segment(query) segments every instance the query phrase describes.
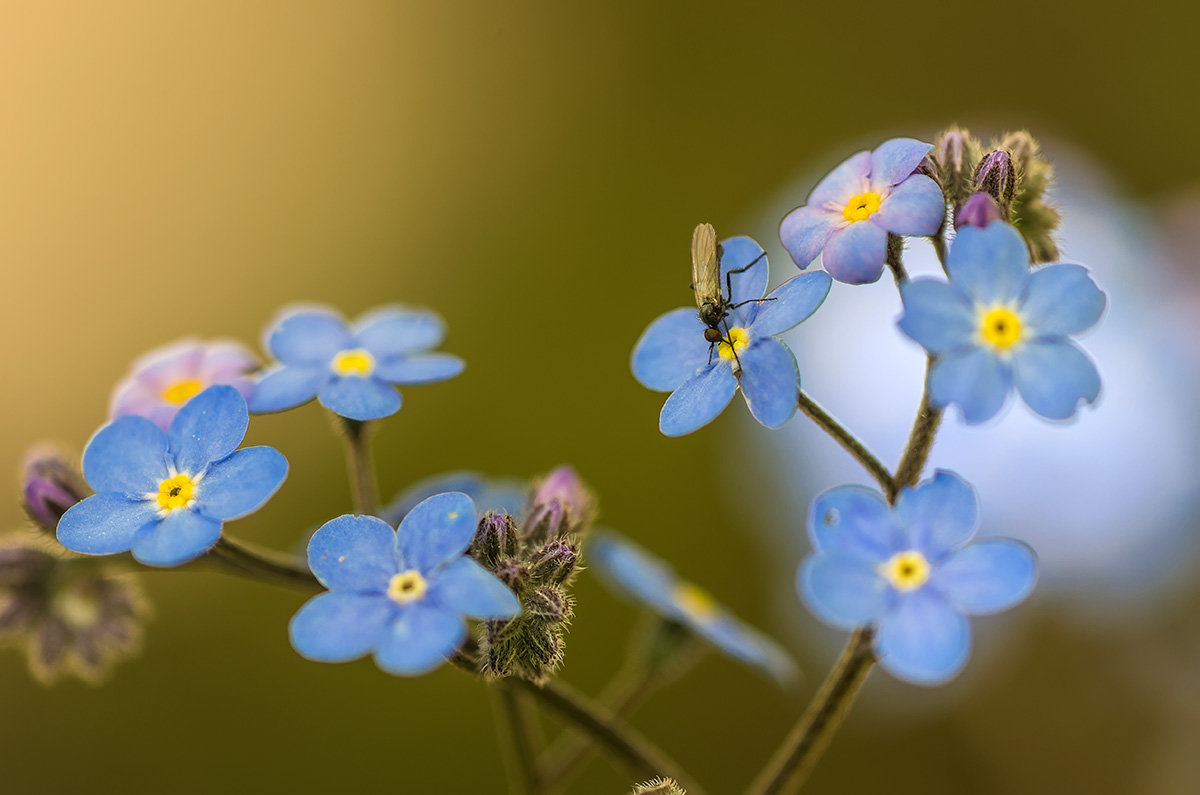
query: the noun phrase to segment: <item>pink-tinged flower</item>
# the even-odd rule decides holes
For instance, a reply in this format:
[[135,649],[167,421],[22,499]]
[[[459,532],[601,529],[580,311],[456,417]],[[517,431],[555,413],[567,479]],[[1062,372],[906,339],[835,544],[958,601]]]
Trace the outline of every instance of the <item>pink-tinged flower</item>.
[[253,387],[252,372],[258,369],[259,363],[250,351],[236,342],[219,340],[206,342],[193,339],[184,339],[150,351],[135,361],[130,374],[115,388],[110,410],[110,419],[128,415],[144,416],[165,431],[178,411],[186,402],[209,386],[228,385],[238,390],[247,401],[251,398]]
[[933,146],[910,138],[897,138],[885,142],[871,152],[863,151],[854,155],[830,172],[812,191],[805,206],[798,207],[786,215],[780,226],[781,241],[799,268],[805,269],[820,255],[825,270],[836,280],[852,284],[872,283],[880,277],[885,263],[888,235],[934,235],[943,221],[946,200],[936,182],[923,174],[914,173]]

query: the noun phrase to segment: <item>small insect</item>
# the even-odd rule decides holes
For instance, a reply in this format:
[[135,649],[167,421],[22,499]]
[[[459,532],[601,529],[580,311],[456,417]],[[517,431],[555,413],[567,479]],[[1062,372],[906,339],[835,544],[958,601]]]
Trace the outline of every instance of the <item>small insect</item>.
[[710,343],[709,358],[710,365],[715,346],[723,342],[729,345],[735,359],[737,355],[730,337],[729,325],[726,319],[731,310],[748,303],[760,302],[773,299],[751,299],[735,304],[730,301],[733,295],[731,280],[732,275],[745,272],[765,256],[765,252],[743,267],[727,271],[725,278],[725,294],[721,293],[720,260],[723,251],[713,226],[707,223],[701,223],[695,227],[691,245],[692,273],[692,286],[700,319],[707,327],[704,332],[704,339]]

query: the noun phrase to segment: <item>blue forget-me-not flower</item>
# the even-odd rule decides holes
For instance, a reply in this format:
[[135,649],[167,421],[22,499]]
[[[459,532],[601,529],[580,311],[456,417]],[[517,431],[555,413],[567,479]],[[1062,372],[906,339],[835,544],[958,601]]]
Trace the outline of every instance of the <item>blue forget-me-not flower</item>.
[[417,675],[433,669],[460,648],[467,638],[466,619],[505,619],[520,614],[520,603],[510,589],[481,565],[464,554],[475,535],[477,523],[475,505],[466,494],[451,492],[428,497],[407,513],[396,531],[379,517],[344,515],[325,524],[315,533],[308,546],[309,567],[327,591],[311,599],[294,616],[289,627],[292,645],[305,658],[323,662],[345,662],[373,652],[378,666],[397,675]]
[[706,326],[695,308],[679,308],[656,318],[637,341],[632,358],[632,370],[637,380],[650,389],[672,392],[660,412],[660,431],[669,436],[685,435],[712,421],[730,403],[739,385],[755,420],[773,429],[784,424],[796,411],[799,389],[799,373],[793,353],[776,336],[792,328],[810,316],[823,303],[832,283],[825,272],[803,274],[783,283],[764,299],[770,269],[762,249],[752,238],[741,236],[722,241],[720,285],[731,284],[730,309],[721,329],[723,340],[712,344],[705,337]]
[[1019,232],[1003,222],[993,222],[985,228],[962,227],[954,241],[945,266],[950,280],[914,279],[900,286],[905,311],[899,322],[900,329],[937,358],[929,374],[929,395],[936,406],[960,405],[966,423],[982,423],[1001,411],[1014,385],[1026,404],[1037,414],[1053,421],[1072,418],[1081,402],[1094,403],[1100,391],[1100,377],[1093,362],[1069,338],[1094,326],[1104,311],[1106,299],[1082,265],[1057,263],[1031,270],[1029,252]]
[[247,515],[262,506],[279,487],[287,475],[288,463],[280,452],[264,445],[237,450],[245,435],[249,420],[245,400],[233,386],[218,385],[207,388],[180,408],[165,433],[150,420],[140,416],[123,416],[102,427],[88,443],[83,455],[83,477],[97,493],[72,506],[58,523],[57,537],[67,549],[86,554],[111,554],[129,551],[140,562],[155,566],[175,566],[203,554],[219,540],[223,522]]
[[789,212],[781,222],[780,239],[799,268],[805,269],[821,254],[824,269],[835,279],[850,284],[872,283],[879,278],[885,265],[888,233],[900,235],[934,235],[941,224],[945,213],[945,200],[939,186],[928,176],[913,173],[933,145],[908,138],[896,138],[885,142],[874,150],[858,152],[831,171],[811,192],[806,204]]
[[279,362],[264,373],[256,385],[249,408],[257,414],[285,410],[318,398],[322,405],[344,418],[361,421],[380,419],[399,411],[402,399],[394,386],[431,383],[455,376],[463,370],[464,364],[457,356],[427,352],[441,343],[445,331],[440,317],[429,311],[391,305],[369,312],[351,325],[333,310],[322,307],[297,307],[285,310],[267,332],[265,345]]
[[1036,561],[1031,548],[1017,541],[1001,538],[972,541],[979,521],[979,504],[974,490],[954,473],[939,469],[934,478],[901,491],[893,509],[878,492],[860,486],[839,486],[818,496],[811,506],[807,526],[814,551],[798,571],[797,588],[810,609],[822,620],[843,630],[868,625],[876,627],[875,648],[881,664],[896,677],[920,684],[938,684],[953,678],[966,664],[972,643],[967,616],[994,613],[1014,606],[1029,594],[1036,580]]
[[683,625],[731,657],[761,670],[779,681],[789,680],[796,673],[791,659],[776,643],[730,614],[707,591],[678,577],[668,565],[640,547],[607,530],[589,539],[587,553],[593,568],[607,585],[666,619]]

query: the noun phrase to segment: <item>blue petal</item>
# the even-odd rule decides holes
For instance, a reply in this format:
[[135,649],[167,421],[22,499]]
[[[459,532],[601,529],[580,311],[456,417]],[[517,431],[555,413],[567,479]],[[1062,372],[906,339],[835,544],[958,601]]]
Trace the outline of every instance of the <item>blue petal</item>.
[[899,540],[897,526],[891,510],[879,492],[860,486],[849,485],[837,487],[824,492],[815,498],[810,507],[807,523],[810,540],[816,550],[827,553],[856,557],[872,564],[879,564],[891,556]]
[[631,365],[636,379],[646,387],[660,391],[674,391],[707,364],[711,345],[703,337],[705,326],[700,320],[696,309],[684,307],[664,314],[655,319],[643,333],[634,347]]
[[269,330],[265,345],[280,362],[293,365],[327,366],[338,352],[355,347],[353,338],[344,320],[332,310],[320,308],[306,308],[285,311]]
[[944,196],[940,187],[929,177],[919,174],[910,177],[897,186],[883,201],[871,219],[888,232],[901,235],[919,235],[926,236],[935,234],[941,225],[946,209]]
[[973,346],[978,325],[971,300],[956,285],[933,279],[921,278],[904,281],[899,286],[905,312],[898,321],[899,329],[930,352],[939,355]]
[[668,397],[660,413],[659,427],[661,432],[668,436],[680,436],[694,431],[715,419],[728,404],[736,391],[738,382],[728,364],[721,361],[696,374],[686,381]]
[[106,493],[91,496],[69,508],[58,522],[57,537],[60,543],[69,550],[86,554],[112,554],[128,551],[138,530],[150,523],[157,522],[157,503],[146,500],[131,500],[120,494]]
[[880,623],[876,640],[876,647],[882,666],[899,678],[918,684],[929,685],[940,684],[952,678],[965,666],[970,654],[971,639],[968,621],[933,590],[927,587],[903,595],[893,610]]
[[1034,271],[1027,281],[1019,306],[1019,314],[1029,334],[1039,336],[1063,336],[1077,334],[1091,327],[1100,319],[1106,304],[1106,296],[1096,285],[1084,267],[1076,264],[1059,263],[1045,266]]
[[785,282],[771,292],[760,308],[750,330],[756,337],[776,336],[794,327],[812,315],[824,302],[830,290],[832,281],[827,273],[817,271],[797,276]]
[[491,572],[472,559],[464,556],[454,560],[430,581],[428,598],[461,615],[477,619],[500,619],[513,617],[521,613],[521,604],[512,591]]
[[416,506],[404,517],[397,531],[396,542],[402,569],[415,569],[424,575],[462,555],[473,539],[477,526],[477,519],[473,501],[466,495],[456,491],[431,496]]
[[897,184],[913,173],[927,153],[932,150],[933,145],[911,138],[894,138],[883,143],[871,153],[871,164],[870,179],[873,189],[879,190]]
[[501,478],[488,478],[475,472],[459,471],[436,475],[413,483],[396,496],[378,515],[394,527],[418,504],[426,498],[439,493],[454,491],[465,493],[472,498],[478,512],[490,511],[519,515],[525,506],[527,485],[517,479]]
[[451,378],[461,373],[465,367],[464,361],[458,357],[448,354],[428,354],[415,356],[395,358],[379,362],[373,374],[381,380],[393,384],[412,385],[433,383]]
[[[765,295],[769,277],[769,267],[767,259],[761,246],[752,238],[745,236],[737,236],[721,240],[722,251],[720,261],[720,284],[723,295],[726,291],[727,280],[733,291],[726,298],[733,304],[738,304],[759,299]],[[746,313],[747,323],[752,321],[757,304],[748,304]],[[751,266],[738,274],[729,272]]]
[[798,267],[805,270],[821,252],[833,231],[845,221],[842,214],[821,206],[801,206],[788,213],[781,222],[779,233],[783,244]]
[[441,343],[446,332],[442,319],[434,312],[422,309],[414,309],[398,306],[388,306],[373,311],[359,318],[355,323],[354,346],[364,348],[378,359],[432,349]]
[[597,533],[588,539],[586,552],[592,568],[611,589],[631,597],[636,601],[649,607],[661,615],[674,618],[677,614],[673,596],[677,578],[667,565],[640,547],[611,533]]
[[321,387],[318,394],[319,400],[324,407],[345,418],[361,421],[379,419],[395,413],[400,409],[402,402],[401,396],[394,387],[372,377],[348,376],[332,378]]
[[979,521],[979,501],[974,489],[954,473],[946,470],[938,470],[933,478],[914,487],[902,490],[897,498],[894,512],[908,536],[909,546],[922,552],[925,557],[935,560],[968,542],[976,531]]
[[238,450],[227,458],[211,466],[196,488],[196,507],[206,515],[217,520],[226,521],[242,517],[257,510],[275,493],[287,476],[288,462],[282,454],[273,448],[264,445]]
[[249,417],[245,400],[234,387],[220,385],[209,387],[187,402],[172,421],[167,434],[178,471],[194,475],[203,471],[210,463],[221,460],[235,451],[247,432]]
[[951,280],[976,300],[986,304],[1011,302],[1018,298],[1029,275],[1030,257],[1023,238],[1014,228],[1000,221],[995,221],[985,228],[964,227],[958,231],[948,255],[946,266]]
[[855,154],[837,166],[819,182],[809,195],[807,204],[814,207],[830,205],[835,205],[839,211],[846,205],[851,197],[866,192],[869,188],[869,179],[872,159],[870,151],[863,151]]
[[876,621],[888,607],[890,594],[888,584],[875,568],[861,558],[835,554],[817,554],[808,557],[799,569],[796,586],[799,593],[811,611],[822,621],[841,629],[850,629]]
[[771,337],[756,340],[739,355],[742,366],[740,385],[750,411],[758,422],[768,428],[778,428],[787,422],[796,411],[799,394],[799,373],[794,356],[785,344]]
[[327,522],[314,533],[307,546],[308,564],[314,575],[322,585],[332,590],[345,589],[350,591],[381,593],[385,592],[392,577],[400,571],[395,554],[396,532],[382,520],[372,516],[352,515],[346,514]]
[[383,635],[388,621],[396,611],[395,605],[385,596],[344,592],[328,592],[315,596],[302,606],[289,622],[289,634],[292,646],[302,657],[319,662],[345,662],[361,657],[373,649]]
[[221,535],[222,523],[207,517],[192,509],[181,508],[172,511],[159,522],[143,526],[135,535],[131,549],[134,558],[146,565],[164,567],[176,566],[200,556],[215,544]]
[[1065,420],[1074,416],[1081,402],[1094,403],[1100,392],[1100,377],[1095,365],[1082,351],[1068,340],[1025,343],[1019,347],[1013,357],[1013,373],[1017,388],[1024,400],[1034,412],[1048,419]]
[[267,370],[257,380],[249,402],[249,410],[257,414],[281,411],[298,406],[315,398],[321,385],[332,377],[327,365],[307,367],[280,365]]
[[375,659],[380,668],[395,675],[419,675],[434,669],[454,653],[466,639],[467,631],[463,618],[449,610],[419,601],[402,608],[398,616],[385,630],[375,650]]
[[834,279],[849,284],[868,284],[878,280],[885,264],[887,235],[885,231],[870,220],[856,222],[834,233],[827,243],[822,255],[822,262],[825,269]]
[[98,492],[116,492],[139,496],[158,491],[159,483],[168,476],[168,443],[166,435],[151,421],[141,416],[123,416],[101,428],[90,440],[83,454],[83,473],[90,486]]
[[966,352],[949,354],[937,360],[930,373],[929,380],[930,396],[935,405],[944,407],[954,403],[961,407],[964,420],[969,424],[981,423],[995,416],[1005,404],[1012,385],[1012,374],[1008,365],[994,353],[981,347]]
[[1021,601],[1033,590],[1037,577],[1036,556],[1027,545],[1011,539],[993,539],[974,543],[960,550],[934,571],[930,583],[941,592],[961,611],[968,614],[988,614],[1008,609]]
[[760,669],[779,682],[784,683],[794,678],[796,673],[795,664],[784,650],[768,637],[726,613],[721,613],[711,620],[688,623],[696,632],[716,647],[733,658]]

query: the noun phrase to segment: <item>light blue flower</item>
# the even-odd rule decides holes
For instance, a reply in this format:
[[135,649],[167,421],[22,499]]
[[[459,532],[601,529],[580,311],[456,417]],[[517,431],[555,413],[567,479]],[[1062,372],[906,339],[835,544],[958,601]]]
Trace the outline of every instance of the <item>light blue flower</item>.
[[482,512],[491,511],[519,516],[526,502],[527,485],[518,480],[509,478],[491,478],[472,471],[457,471],[432,476],[416,482],[400,493],[379,513],[380,517],[389,524],[395,526],[420,502],[435,494],[452,491],[462,492],[471,497],[477,509]]
[[441,343],[445,333],[441,319],[432,312],[392,305],[369,312],[351,325],[333,310],[322,307],[296,307],[284,310],[266,334],[265,345],[279,362],[265,371],[257,383],[249,408],[255,413],[268,413],[293,408],[317,397],[322,405],[342,417],[362,421],[384,418],[400,410],[402,397],[393,386],[433,383],[458,375],[465,365],[460,358],[451,355],[427,352]]
[[869,284],[879,278],[885,264],[888,232],[899,235],[934,235],[941,224],[945,213],[945,201],[941,189],[930,177],[913,173],[933,145],[908,138],[896,138],[883,143],[872,152],[862,151],[849,158],[827,175],[811,192],[805,205],[794,209],[785,216],[780,227],[780,237],[792,258],[801,269],[805,269],[821,254],[824,269],[835,279],[850,284]]
[[773,641],[730,614],[704,590],[679,578],[667,564],[636,545],[605,530],[588,539],[587,555],[593,569],[609,587],[667,619],[685,626],[731,657],[765,672],[780,682],[790,680],[796,672],[789,656]]
[[721,330],[724,341],[713,344],[705,340],[706,327],[695,308],[678,308],[659,317],[645,330],[633,350],[632,371],[639,382],[651,389],[672,392],[660,412],[659,429],[668,436],[685,435],[711,422],[729,403],[740,386],[753,417],[766,427],[776,428],[784,424],[796,411],[799,389],[799,373],[792,351],[776,337],[809,317],[824,301],[832,283],[825,272],[806,273],[783,283],[763,300],[768,280],[768,264],[761,247],[749,237],[736,237],[724,240],[720,264],[720,283],[724,291],[729,272],[750,267],[729,277],[733,295],[724,297],[733,305]]
[[797,589],[808,606],[821,620],[843,630],[869,625],[876,628],[875,647],[881,665],[898,678],[920,684],[938,684],[953,678],[966,664],[972,644],[967,616],[994,613],[1013,607],[1030,593],[1036,581],[1036,559],[1029,546],[1004,538],[972,541],[979,521],[979,508],[975,490],[953,473],[940,469],[932,479],[902,491],[892,509],[878,492],[859,486],[842,486],[820,494],[809,509],[808,530],[814,550],[798,571]]
[[287,460],[276,450],[265,445],[238,450],[249,423],[246,402],[233,386],[210,386],[186,403],[178,412],[165,433],[150,420],[139,416],[123,416],[102,427],[89,442],[83,454],[83,475],[97,493],[68,509],[56,528],[59,541],[70,550],[86,554],[113,554],[129,551],[142,563],[155,566],[174,566],[200,556],[219,540],[223,522],[253,513],[271,497],[287,476]]
[[1006,223],[994,222],[985,228],[965,227],[957,234],[946,263],[950,281],[915,279],[900,285],[905,312],[898,322],[901,330],[937,358],[929,376],[930,397],[937,406],[960,405],[966,423],[981,423],[997,415],[1015,386],[1026,404],[1037,414],[1052,421],[1072,418],[1081,402],[1094,403],[1100,391],[1100,378],[1094,364],[1069,338],[1092,327],[1103,314],[1106,299],[1083,266],[1059,262],[1030,271],[1030,256],[1020,233]]
[[346,662],[372,652],[379,667],[396,675],[418,675],[434,669],[461,647],[467,637],[466,619],[506,619],[521,613],[518,598],[488,570],[464,554],[476,533],[477,518],[474,504],[466,494],[451,492],[428,497],[406,514],[397,531],[378,517],[345,515],[326,523],[313,535],[308,548],[309,567],[327,591],[311,599],[296,614],[289,625],[292,645],[303,657],[320,662]]

